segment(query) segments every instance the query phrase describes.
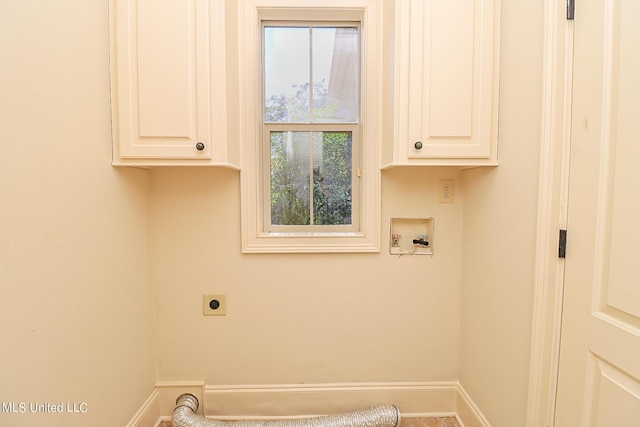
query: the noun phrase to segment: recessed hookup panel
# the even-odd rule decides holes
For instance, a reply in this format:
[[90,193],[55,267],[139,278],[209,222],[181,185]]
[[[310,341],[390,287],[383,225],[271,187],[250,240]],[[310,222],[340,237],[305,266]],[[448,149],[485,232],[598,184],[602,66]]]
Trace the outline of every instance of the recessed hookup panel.
[[389,253],[395,255],[434,255],[434,250],[433,240],[434,236],[434,219],[430,217],[428,218],[391,218],[390,230]]

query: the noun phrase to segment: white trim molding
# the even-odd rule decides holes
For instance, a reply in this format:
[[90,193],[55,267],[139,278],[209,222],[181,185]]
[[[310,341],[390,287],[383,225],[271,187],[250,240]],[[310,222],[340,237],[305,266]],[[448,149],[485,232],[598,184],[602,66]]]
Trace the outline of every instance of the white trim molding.
[[130,420],[125,427],[154,427],[160,423],[161,414],[159,398],[160,395],[157,389],[154,389],[152,393]]
[[125,427],[159,427],[163,421],[170,421],[173,410],[174,410],[177,397],[184,393],[190,393],[197,397],[201,404],[198,410],[199,416],[204,414],[203,396],[204,394],[204,381],[162,381],[156,383],[155,388],[149,397],[126,425]]
[[428,414],[451,415],[455,414],[455,404],[457,389],[457,382],[439,382],[435,383],[380,383],[324,384],[268,385],[226,386],[205,386],[205,401],[208,415],[220,419],[258,418],[262,419],[288,417],[319,415],[352,411],[381,404],[393,404],[398,407],[402,415],[407,417],[424,416]]
[[543,62],[542,118],[538,205],[537,244],[535,266],[530,373],[529,378],[529,394],[526,427],[553,426],[555,407],[555,391],[557,382],[564,275],[564,260],[558,258],[558,239],[560,229],[566,229],[569,163],[573,45],[573,22],[565,19],[566,5],[554,0],[545,0]]
[[461,384],[458,384],[458,393],[456,401],[456,416],[459,423],[462,427],[491,427],[489,423],[462,386]]
[[204,381],[158,382],[152,395],[126,427],[158,427],[162,421],[170,420],[177,396],[184,393],[193,393],[200,401],[199,414],[211,419],[226,420],[284,419],[349,412],[381,404],[397,405],[403,418],[455,416],[462,427],[491,427],[458,381],[430,382],[306,384],[226,385],[205,385]]
[[[380,252],[380,192],[381,180],[379,147],[382,129],[382,71],[384,64],[381,56],[383,40],[382,27],[383,13],[381,0],[308,0],[304,2],[297,0],[238,0],[239,25],[238,29],[240,94],[238,101],[240,141],[242,149],[241,195],[242,249],[244,253],[311,253]],[[306,233],[271,233],[264,225],[263,211],[265,207],[263,196],[262,151],[261,77],[259,72],[261,60],[260,33],[262,19],[299,19],[303,17],[332,21],[359,20],[364,35],[361,54],[363,59],[362,68],[361,120],[359,131],[360,146],[359,205],[359,229],[346,232],[321,232],[317,230]]]
[[200,404],[197,412],[200,416],[205,414],[205,406],[203,396],[204,396],[205,382],[203,381],[161,381],[156,383],[156,388],[160,395],[160,402],[161,416],[171,416],[175,407],[176,401],[179,396],[185,393],[189,393],[193,395],[199,400]]

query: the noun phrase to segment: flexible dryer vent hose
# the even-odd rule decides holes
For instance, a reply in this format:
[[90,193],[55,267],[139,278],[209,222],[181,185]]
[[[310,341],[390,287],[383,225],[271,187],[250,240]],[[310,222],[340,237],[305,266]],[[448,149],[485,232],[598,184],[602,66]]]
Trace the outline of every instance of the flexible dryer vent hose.
[[392,405],[382,405],[359,411],[340,414],[296,419],[278,420],[221,421],[208,419],[196,414],[199,403],[196,397],[187,393],[178,397],[172,418],[172,427],[398,427],[400,423],[400,414],[398,408]]

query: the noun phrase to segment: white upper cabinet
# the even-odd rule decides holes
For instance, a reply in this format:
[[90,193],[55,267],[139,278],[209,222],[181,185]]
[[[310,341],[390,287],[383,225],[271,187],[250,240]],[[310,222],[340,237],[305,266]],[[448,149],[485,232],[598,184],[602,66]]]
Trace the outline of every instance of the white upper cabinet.
[[393,48],[394,73],[393,104],[393,136],[383,143],[383,167],[410,165],[476,166],[497,164],[497,146],[500,1],[496,0],[395,0],[395,44]]
[[110,0],[111,79],[113,142],[113,164],[146,166],[203,164],[236,167],[239,163],[239,148],[227,144],[225,53],[225,13],[223,1],[199,0]]

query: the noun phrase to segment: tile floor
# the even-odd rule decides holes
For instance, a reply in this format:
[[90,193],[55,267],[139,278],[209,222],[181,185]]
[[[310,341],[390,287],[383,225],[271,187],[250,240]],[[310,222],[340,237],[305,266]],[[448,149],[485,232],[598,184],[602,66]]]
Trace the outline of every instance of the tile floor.
[[[416,418],[402,418],[401,421],[400,427],[460,427],[460,426],[454,417],[418,417]],[[159,427],[171,427],[171,421],[162,421]]]
[[402,418],[401,420],[400,427],[460,427],[460,426],[455,417],[422,417],[420,418]]

